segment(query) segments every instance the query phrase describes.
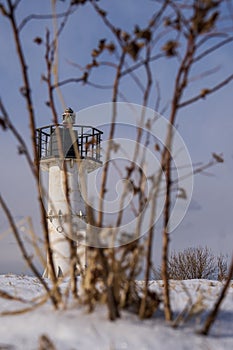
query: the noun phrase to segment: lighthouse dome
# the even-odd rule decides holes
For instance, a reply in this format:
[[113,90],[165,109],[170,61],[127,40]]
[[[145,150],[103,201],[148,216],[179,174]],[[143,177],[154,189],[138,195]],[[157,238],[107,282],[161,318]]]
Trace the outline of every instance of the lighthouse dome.
[[70,107],[68,107],[68,109],[67,107],[62,115],[63,119],[63,123],[64,125],[71,124],[75,124],[75,114],[72,108]]

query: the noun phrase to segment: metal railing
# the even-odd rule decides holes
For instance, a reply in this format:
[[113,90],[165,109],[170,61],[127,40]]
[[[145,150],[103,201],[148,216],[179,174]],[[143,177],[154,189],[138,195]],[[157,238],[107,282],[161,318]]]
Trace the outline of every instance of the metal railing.
[[66,128],[62,123],[57,125],[50,125],[39,128],[36,129],[36,138],[38,157],[40,159],[44,159],[54,157],[87,159],[91,159],[100,162],[101,154],[100,155],[102,136],[103,132],[100,130],[91,126],[78,125],[74,125],[70,128]]

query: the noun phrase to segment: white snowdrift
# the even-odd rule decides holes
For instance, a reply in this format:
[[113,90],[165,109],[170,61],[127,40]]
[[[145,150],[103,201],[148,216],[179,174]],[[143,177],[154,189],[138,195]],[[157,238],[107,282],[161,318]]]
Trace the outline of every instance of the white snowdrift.
[[[66,310],[54,311],[49,302],[31,312],[12,316],[0,316],[0,349],[11,350],[30,350],[39,349],[39,340],[42,334],[48,336],[57,350],[84,350],[88,349],[101,350],[120,350],[179,349],[194,349],[229,350],[233,349],[233,282],[230,286],[217,320],[208,337],[199,336],[195,333],[200,327],[208,311],[212,306],[222,287],[221,282],[202,280],[190,280],[185,282],[171,281],[171,294],[172,306],[176,316],[186,307],[186,322],[182,323],[175,329],[165,324],[161,306],[152,319],[140,321],[137,316],[127,312],[122,312],[121,318],[115,322],[107,321],[107,312],[105,307],[98,307],[94,313],[88,315],[85,309],[70,303]],[[36,278],[27,276],[3,275],[0,278],[0,290],[7,292],[19,298],[29,300],[44,293],[43,289]],[[0,312],[20,309],[31,305],[12,300],[2,298],[0,292]],[[163,287],[161,281],[155,281],[151,283],[151,288],[161,293]],[[64,281],[62,288],[66,286]]]

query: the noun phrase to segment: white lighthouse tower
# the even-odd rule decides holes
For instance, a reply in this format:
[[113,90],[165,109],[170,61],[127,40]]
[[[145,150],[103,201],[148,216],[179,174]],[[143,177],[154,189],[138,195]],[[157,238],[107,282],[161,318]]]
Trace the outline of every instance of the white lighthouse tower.
[[[48,226],[50,242],[53,254],[53,259],[55,270],[57,276],[66,276],[69,272],[70,250],[69,240],[73,239],[76,243],[78,259],[80,263],[76,268],[83,268],[86,264],[86,206],[85,198],[87,194],[87,175],[102,165],[100,158],[100,148],[102,131],[90,126],[78,125],[75,124],[75,114],[71,108],[67,108],[63,114],[63,120],[62,124],[45,126],[36,130],[38,155],[41,169],[48,172],[47,211]],[[50,272],[48,263],[44,273],[44,277],[50,277]]]

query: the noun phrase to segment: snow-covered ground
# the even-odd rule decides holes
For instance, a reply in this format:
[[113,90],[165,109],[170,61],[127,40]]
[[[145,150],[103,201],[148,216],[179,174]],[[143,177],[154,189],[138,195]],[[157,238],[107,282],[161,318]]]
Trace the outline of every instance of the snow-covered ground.
[[[233,282],[232,282],[222,306],[219,316],[208,337],[199,336],[195,333],[200,327],[208,311],[213,304],[222,287],[221,282],[202,280],[190,280],[185,282],[171,281],[171,294],[172,306],[176,316],[186,307],[187,311],[185,315],[186,320],[175,329],[165,324],[161,306],[152,319],[140,321],[137,316],[126,311],[122,312],[121,318],[115,322],[108,321],[106,308],[99,306],[93,314],[87,314],[85,308],[70,303],[66,310],[54,311],[49,301],[33,311],[12,316],[0,316],[0,350],[32,350],[36,349],[57,350],[124,350],[131,349],[135,350],[174,349],[229,350],[233,349]],[[30,300],[44,293],[43,289],[36,278],[27,276],[4,275],[0,277],[0,313],[12,310],[20,309],[31,306],[18,301],[5,299],[3,291],[20,298]],[[151,288],[161,293],[163,287],[161,281],[151,282]],[[46,336],[52,341],[55,348],[45,345],[39,348],[39,343],[46,344]],[[64,282],[63,289],[66,286]]]

